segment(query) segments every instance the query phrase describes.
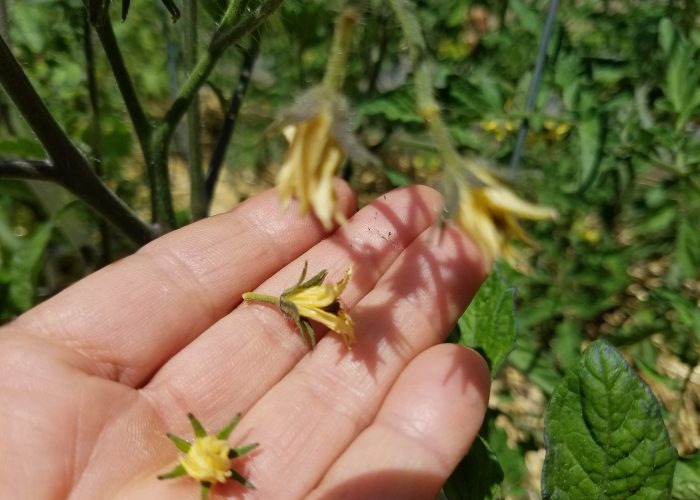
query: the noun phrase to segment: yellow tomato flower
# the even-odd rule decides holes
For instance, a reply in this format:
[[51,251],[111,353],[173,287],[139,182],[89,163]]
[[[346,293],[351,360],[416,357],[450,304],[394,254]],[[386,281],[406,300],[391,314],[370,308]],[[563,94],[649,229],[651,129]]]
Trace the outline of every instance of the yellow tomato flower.
[[342,308],[338,299],[345,288],[351,277],[351,269],[347,269],[342,280],[333,285],[321,284],[304,288],[293,289],[288,293],[284,294],[282,298],[295,306],[299,316],[319,322],[342,336],[347,346],[351,346],[355,341],[355,335],[354,324],[350,316]]
[[325,109],[308,121],[286,127],[283,134],[291,142],[286,158],[279,172],[276,182],[282,204],[285,209],[293,196],[300,203],[300,213],[305,214],[311,208],[319,219],[326,230],[330,230],[334,220],[340,224],[345,220],[342,213],[337,207],[337,200],[332,182],[346,156],[330,133],[332,118],[330,111]]
[[514,238],[530,245],[534,244],[520,225],[517,219],[543,220],[556,218],[556,210],[530,203],[520,198],[481,166],[475,164],[470,166],[469,171],[474,174],[475,180],[463,183],[459,192],[459,204],[456,215],[456,223],[472,237],[479,247],[484,257],[490,261],[503,257],[510,265],[516,265],[517,254],[510,241]]
[[268,303],[278,306],[283,313],[294,320],[311,348],[315,347],[315,334],[309,320],[317,321],[340,335],[349,348],[356,340],[353,320],[343,308],[338,300],[344,290],[352,275],[351,269],[346,270],[344,277],[338,282],[334,284],[322,284],[328,272],[324,269],[311,278],[305,281],[307,270],[307,263],[305,263],[302,273],[296,284],[283,292],[279,297],[251,292],[243,293],[244,300]]
[[290,144],[284,161],[277,176],[276,182],[282,206],[285,210],[291,199],[295,198],[299,202],[301,214],[305,214],[311,209],[323,225],[326,230],[331,230],[334,221],[340,223],[346,222],[344,215],[337,207],[337,197],[333,187],[333,179],[348,156],[358,163],[375,163],[376,159],[363,147],[352,133],[348,115],[348,105],[343,97],[324,87],[315,87],[303,94],[291,108],[285,112],[274,127],[282,130],[283,134]]
[[205,435],[207,436],[195,439],[186,455],[179,457],[179,460],[188,475],[200,481],[215,483],[213,482],[224,483],[231,476],[230,461],[228,454],[230,450],[228,443],[212,435]]
[[194,415],[190,413],[188,417],[195,433],[195,439],[191,442],[172,434],[166,435],[184,455],[177,457],[180,463],[169,472],[158,476],[158,479],[170,479],[185,476],[192,477],[200,482],[201,492],[201,499],[207,499],[213,483],[225,483],[229,478],[237,481],[249,488],[253,488],[252,484],[244,477],[231,467],[231,459],[243,456],[257,447],[257,443],[235,448],[230,447],[227,441],[230,434],[241,418],[240,414],[236,415],[225,428],[215,435],[209,435]]

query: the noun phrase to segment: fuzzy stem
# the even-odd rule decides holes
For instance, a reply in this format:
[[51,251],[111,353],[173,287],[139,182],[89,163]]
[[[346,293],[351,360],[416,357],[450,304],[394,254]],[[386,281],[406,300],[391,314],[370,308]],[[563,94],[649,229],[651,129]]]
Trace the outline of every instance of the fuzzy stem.
[[347,61],[354,29],[360,17],[360,13],[357,7],[346,5],[337,17],[335,27],[330,56],[327,63],[323,83],[324,87],[334,93],[339,92],[343,85],[346,73]]
[[265,303],[272,304],[278,306],[280,305],[280,298],[278,297],[265,294],[261,294],[253,292],[245,292],[242,296],[245,301],[254,302]]
[[418,112],[428,126],[446,169],[457,169],[461,162],[461,158],[453,143],[447,126],[440,112],[439,106],[434,96],[430,64],[426,46],[417,17],[413,13],[412,9],[407,6],[405,0],[388,0],[397,18],[409,47],[409,51],[414,67],[414,80]]

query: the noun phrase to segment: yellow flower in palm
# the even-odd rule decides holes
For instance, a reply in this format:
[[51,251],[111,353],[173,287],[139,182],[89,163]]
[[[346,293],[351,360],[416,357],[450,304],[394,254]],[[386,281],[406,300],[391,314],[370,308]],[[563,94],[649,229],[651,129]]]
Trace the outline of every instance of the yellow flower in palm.
[[283,313],[294,320],[311,348],[315,347],[315,334],[310,320],[317,321],[340,335],[349,348],[356,340],[355,335],[354,324],[351,317],[342,307],[339,301],[339,297],[344,290],[352,275],[351,269],[346,270],[344,277],[335,284],[323,284],[328,271],[323,270],[311,278],[305,281],[307,270],[306,262],[301,276],[295,285],[287,289],[279,297],[251,292],[243,293],[243,300],[270,303],[279,307]]
[[229,479],[235,480],[248,487],[253,488],[250,482],[231,467],[231,460],[237,457],[243,456],[257,447],[257,443],[237,448],[231,448],[226,440],[241,418],[240,414],[236,415],[227,426],[215,435],[209,435],[194,415],[190,413],[188,417],[193,428],[195,435],[193,443],[172,434],[166,435],[184,455],[177,457],[180,463],[170,472],[160,475],[157,479],[170,479],[185,476],[191,477],[199,481],[201,486],[201,499],[207,499],[211,486],[215,483],[224,483]]
[[517,253],[511,242],[513,238],[528,244],[535,245],[519,224],[518,218],[533,220],[544,220],[556,218],[556,210],[528,202],[515,195],[509,188],[499,181],[484,168],[470,162],[468,170],[475,178],[463,182],[459,189],[459,203],[455,217],[458,225],[471,236],[480,248],[485,258],[490,261],[503,257],[510,265],[516,265]]
[[207,435],[203,437],[195,439],[186,455],[180,455],[179,460],[188,475],[198,480],[212,483],[216,482],[223,483],[231,476],[230,461],[228,454],[230,448],[227,442],[212,435]]
[[360,144],[351,131],[346,100],[340,95],[322,86],[313,88],[301,96],[291,108],[285,112],[274,128],[281,129],[290,145],[276,180],[282,206],[286,209],[291,199],[296,198],[299,202],[301,214],[305,214],[311,209],[321,222],[326,230],[331,230],[334,221],[342,224],[345,220],[344,216],[337,206],[337,198],[333,186],[333,179],[348,156],[358,163],[371,163],[377,160]]
[[294,306],[297,316],[319,322],[342,336],[347,346],[351,346],[355,341],[354,324],[350,316],[342,308],[338,300],[350,279],[352,272],[349,268],[342,279],[334,284],[320,284],[307,287],[294,287],[281,296],[281,304],[287,307]]

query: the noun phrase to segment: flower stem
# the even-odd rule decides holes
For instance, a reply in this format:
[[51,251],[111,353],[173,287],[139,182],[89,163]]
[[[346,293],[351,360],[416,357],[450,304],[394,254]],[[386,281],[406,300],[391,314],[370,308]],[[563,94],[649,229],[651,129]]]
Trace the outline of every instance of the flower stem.
[[251,302],[256,302],[272,304],[278,306],[280,305],[280,298],[278,297],[265,294],[261,294],[253,292],[247,292],[243,294],[243,300]]
[[418,112],[428,126],[434,141],[447,169],[454,169],[462,163],[461,158],[453,143],[447,126],[440,112],[439,106],[434,96],[429,56],[419,23],[411,8],[406,5],[406,0],[388,0],[395,13],[409,47],[409,51],[414,67],[414,80]]
[[345,80],[347,61],[354,29],[360,17],[360,12],[356,6],[346,5],[336,19],[336,23],[330,56],[327,63],[323,83],[324,87],[334,93],[340,91]]

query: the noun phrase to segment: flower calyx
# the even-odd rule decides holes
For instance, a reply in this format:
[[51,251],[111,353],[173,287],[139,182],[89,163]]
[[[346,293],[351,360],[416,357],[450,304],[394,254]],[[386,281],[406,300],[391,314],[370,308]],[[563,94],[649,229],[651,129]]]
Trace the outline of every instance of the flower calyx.
[[188,416],[196,437],[191,442],[168,432],[167,436],[182,453],[178,458],[179,464],[169,472],[159,475],[158,480],[169,479],[185,476],[192,477],[200,482],[200,490],[201,500],[207,500],[211,487],[216,483],[224,483],[231,478],[249,488],[254,489],[253,485],[244,477],[231,467],[231,460],[244,455],[258,447],[258,442],[232,449],[226,441],[241,418],[241,414],[237,414],[218,434],[208,434],[197,418],[191,412]]

